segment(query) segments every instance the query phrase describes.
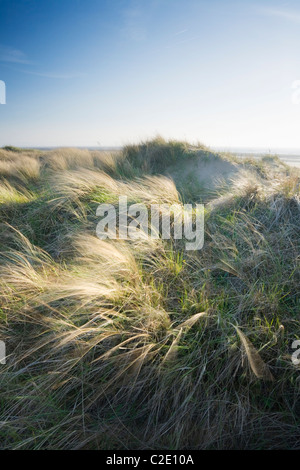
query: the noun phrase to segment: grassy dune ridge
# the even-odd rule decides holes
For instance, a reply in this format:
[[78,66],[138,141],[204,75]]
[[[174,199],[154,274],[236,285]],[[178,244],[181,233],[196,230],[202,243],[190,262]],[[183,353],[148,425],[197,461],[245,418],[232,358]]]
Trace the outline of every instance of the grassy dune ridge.
[[[131,146],[114,153],[73,149],[59,149],[47,152],[10,148],[0,149],[0,284],[0,339],[6,342],[7,363],[0,366],[1,395],[0,422],[1,448],[24,449],[243,449],[300,448],[299,368],[291,362],[292,342],[300,336],[299,305],[300,273],[299,269],[300,181],[299,171],[284,164],[275,157],[241,161],[231,155],[214,153],[205,146],[157,139]],[[200,252],[186,251],[182,240],[159,240],[101,241],[96,236],[96,207],[102,202],[117,204],[118,195],[127,195],[130,202],[159,203],[205,203],[205,244]]]

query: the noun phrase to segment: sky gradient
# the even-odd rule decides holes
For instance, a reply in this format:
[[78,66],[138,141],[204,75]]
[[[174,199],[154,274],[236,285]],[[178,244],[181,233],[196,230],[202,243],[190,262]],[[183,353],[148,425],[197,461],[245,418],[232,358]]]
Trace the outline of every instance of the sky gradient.
[[6,83],[6,105],[0,105],[0,145],[35,146],[116,146],[149,138],[159,134],[167,138],[184,139],[194,143],[198,141],[210,146],[227,147],[300,148],[300,1],[283,1],[165,0],[0,0],[0,79]]

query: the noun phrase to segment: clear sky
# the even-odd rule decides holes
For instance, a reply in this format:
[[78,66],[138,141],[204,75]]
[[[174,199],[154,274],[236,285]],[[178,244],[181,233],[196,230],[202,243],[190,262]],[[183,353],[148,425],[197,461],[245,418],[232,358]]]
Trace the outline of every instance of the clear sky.
[[300,148],[300,54],[300,2],[275,0],[111,0],[0,0],[0,79],[6,83],[6,104],[0,105],[0,145],[35,146],[113,146],[141,140],[159,134],[167,138],[185,139],[194,142],[200,141],[210,146],[233,147]]

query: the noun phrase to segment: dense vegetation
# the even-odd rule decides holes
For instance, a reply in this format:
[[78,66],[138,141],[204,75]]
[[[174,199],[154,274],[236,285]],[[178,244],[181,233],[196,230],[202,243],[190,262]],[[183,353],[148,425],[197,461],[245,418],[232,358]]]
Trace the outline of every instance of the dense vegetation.
[[[291,344],[300,335],[299,308],[299,235],[300,213],[299,172],[284,165],[276,157],[242,162],[229,155],[211,153],[208,148],[157,139],[113,153],[73,149],[60,149],[47,152],[9,148],[0,150],[0,284],[0,339],[6,342],[7,356],[6,365],[0,365],[1,396],[0,431],[1,448],[24,449],[261,449],[300,448],[299,368],[291,362]],[[101,201],[117,204],[118,195],[127,195],[130,202],[162,203],[205,202],[205,244],[201,251],[186,251],[184,241],[155,239],[133,240],[99,240],[96,236],[96,208]]]

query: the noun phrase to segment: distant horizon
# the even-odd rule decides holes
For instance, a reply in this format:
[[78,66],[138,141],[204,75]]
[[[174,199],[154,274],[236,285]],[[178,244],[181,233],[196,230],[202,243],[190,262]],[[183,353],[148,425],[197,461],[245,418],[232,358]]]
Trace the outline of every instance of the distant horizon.
[[[206,146],[210,149],[214,151],[234,153],[248,154],[272,154],[296,156],[300,156],[300,148],[294,148],[290,147],[284,148],[278,148],[256,147],[242,147],[234,146],[230,147],[224,146]],[[38,150],[50,150],[62,148],[74,148],[92,150],[120,150],[127,144],[121,145],[109,146],[79,146],[70,144],[70,145],[44,146],[20,146],[20,148],[27,150],[33,149]],[[131,143],[134,145],[138,144],[138,142]],[[8,146],[14,146],[12,143]],[[7,145],[2,147],[6,147]]]

